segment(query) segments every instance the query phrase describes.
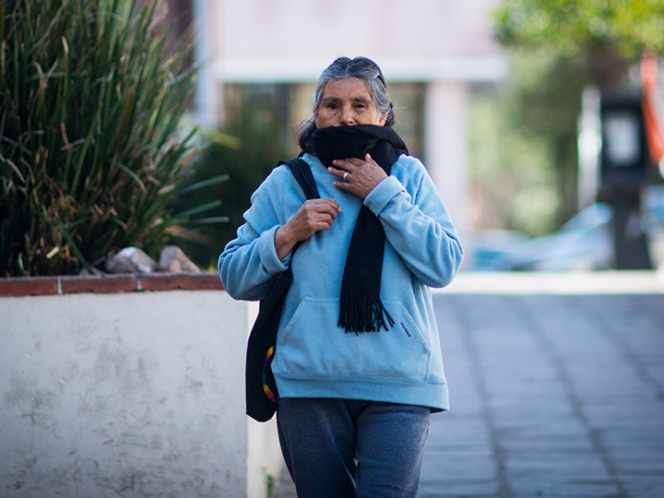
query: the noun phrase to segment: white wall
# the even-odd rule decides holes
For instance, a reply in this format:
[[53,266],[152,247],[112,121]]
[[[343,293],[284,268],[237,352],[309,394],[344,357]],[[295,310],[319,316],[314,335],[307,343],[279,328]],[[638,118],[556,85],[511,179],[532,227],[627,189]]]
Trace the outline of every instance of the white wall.
[[169,291],[109,294],[79,294],[0,298],[0,495],[7,497],[53,498],[99,497],[265,497],[267,475],[278,477],[282,464],[274,425],[250,424],[244,413],[244,355],[247,333],[256,311],[256,305],[233,301],[224,291]]
[[[365,55],[375,59],[385,71],[388,81],[401,80],[416,81],[446,78],[470,81],[479,77],[496,79],[496,66],[486,62],[501,59],[500,49],[494,39],[490,12],[499,0],[334,0],[207,0],[207,14],[211,20],[210,47],[215,75],[222,81],[246,81],[269,80],[296,81],[316,80],[323,68],[339,56]],[[472,60],[483,60],[483,65],[472,66]]]

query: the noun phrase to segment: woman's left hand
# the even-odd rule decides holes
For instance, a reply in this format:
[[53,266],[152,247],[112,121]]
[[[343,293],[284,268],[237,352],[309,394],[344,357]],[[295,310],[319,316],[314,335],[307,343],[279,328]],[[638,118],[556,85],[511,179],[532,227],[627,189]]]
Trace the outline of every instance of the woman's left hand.
[[368,154],[363,159],[352,158],[333,160],[334,167],[329,167],[328,172],[341,180],[334,182],[335,187],[352,193],[363,199],[382,181],[388,176],[385,172]]

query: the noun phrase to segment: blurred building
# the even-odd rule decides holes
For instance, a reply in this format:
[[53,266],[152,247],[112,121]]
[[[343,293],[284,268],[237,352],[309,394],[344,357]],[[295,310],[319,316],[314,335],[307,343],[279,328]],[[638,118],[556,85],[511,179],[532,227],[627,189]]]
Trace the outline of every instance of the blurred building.
[[[309,115],[314,86],[322,70],[338,56],[368,56],[382,67],[397,111],[398,129],[414,154],[423,159],[459,226],[466,225],[466,208],[469,172],[468,99],[474,85],[499,82],[506,76],[506,62],[498,44],[493,40],[491,10],[499,0],[244,0],[191,0],[197,29],[197,59],[208,61],[199,79],[196,102],[198,120],[205,126],[213,127],[223,123],[225,102],[240,88],[250,85],[281,90],[288,111],[286,120],[293,131],[297,123]],[[178,0],[178,9],[188,0]]]

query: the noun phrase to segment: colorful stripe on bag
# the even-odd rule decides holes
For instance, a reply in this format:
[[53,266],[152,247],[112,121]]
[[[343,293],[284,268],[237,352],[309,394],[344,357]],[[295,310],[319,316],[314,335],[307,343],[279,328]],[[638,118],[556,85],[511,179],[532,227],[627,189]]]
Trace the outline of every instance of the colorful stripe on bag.
[[262,380],[263,390],[267,397],[272,401],[276,403],[277,399],[275,395],[271,390],[267,384],[267,380],[266,375],[268,363],[274,354],[274,345],[268,349],[263,363],[262,376]]

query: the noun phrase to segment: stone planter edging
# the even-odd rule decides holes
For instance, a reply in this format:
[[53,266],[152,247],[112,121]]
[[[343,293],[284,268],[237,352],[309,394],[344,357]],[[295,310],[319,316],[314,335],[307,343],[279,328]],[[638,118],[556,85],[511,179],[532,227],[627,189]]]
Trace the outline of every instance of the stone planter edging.
[[90,276],[59,276],[0,278],[0,296],[57,295],[77,293],[112,293],[146,291],[191,290],[222,290],[223,286],[217,273],[208,272],[204,273],[176,273],[132,274],[100,275]]

